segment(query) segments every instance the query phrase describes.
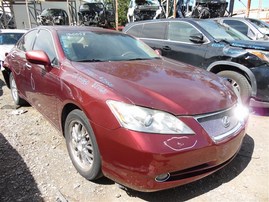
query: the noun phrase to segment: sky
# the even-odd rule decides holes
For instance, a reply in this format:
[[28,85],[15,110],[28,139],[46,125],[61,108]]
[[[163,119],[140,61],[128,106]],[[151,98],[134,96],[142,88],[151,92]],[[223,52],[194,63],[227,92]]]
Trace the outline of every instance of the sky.
[[[261,1],[262,3],[262,8],[269,8],[269,0],[255,0],[251,0],[251,9],[259,8],[259,2]],[[234,0],[234,10],[237,10],[244,9],[248,6],[247,5],[248,0]],[[231,0],[227,0],[228,3]]]

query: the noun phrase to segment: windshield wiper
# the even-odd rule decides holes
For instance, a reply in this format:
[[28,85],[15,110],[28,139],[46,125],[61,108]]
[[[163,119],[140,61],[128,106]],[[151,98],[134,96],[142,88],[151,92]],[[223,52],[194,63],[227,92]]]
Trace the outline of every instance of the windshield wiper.
[[75,61],[77,62],[104,62],[102,60],[96,59],[84,59],[80,60]]
[[153,57],[151,58],[133,58],[126,60],[128,61],[141,60],[149,60],[156,59],[160,59],[160,57]]

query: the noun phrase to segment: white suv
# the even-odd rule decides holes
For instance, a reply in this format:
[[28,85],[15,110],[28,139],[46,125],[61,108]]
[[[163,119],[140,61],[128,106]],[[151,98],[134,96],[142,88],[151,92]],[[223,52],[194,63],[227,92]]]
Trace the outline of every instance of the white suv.
[[11,29],[1,29],[0,32],[0,62],[1,70],[3,70],[2,63],[3,62],[5,58],[5,54],[10,52],[10,51],[14,46],[23,34],[26,33],[27,30]]

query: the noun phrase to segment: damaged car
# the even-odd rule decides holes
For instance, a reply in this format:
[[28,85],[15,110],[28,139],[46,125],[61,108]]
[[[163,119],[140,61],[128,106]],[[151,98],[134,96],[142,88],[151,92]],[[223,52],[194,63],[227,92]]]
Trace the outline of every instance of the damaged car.
[[[177,11],[176,13],[177,17],[189,17],[202,19],[209,18],[221,17],[225,14],[228,4],[229,3],[225,1],[227,0],[178,0],[177,3]],[[173,1],[170,1],[170,5],[173,5]]]
[[81,25],[92,26],[105,27],[107,28],[112,27],[112,23],[114,23],[115,19],[115,14],[114,7],[112,3],[94,2],[90,2],[92,3],[85,3],[80,6],[78,14],[79,18],[79,24]]
[[65,137],[68,152],[74,166],[81,175],[90,181],[105,176],[124,186],[141,191],[155,191],[167,189],[198,180],[220,169],[232,161],[239,151],[243,141],[248,117],[248,110],[243,106],[231,85],[226,80],[200,68],[160,57],[156,52],[140,40],[126,34],[106,29],[84,26],[48,26],[34,28],[24,35],[17,44],[7,56],[4,64],[5,70],[9,75],[6,81],[11,90],[11,96],[16,104],[22,104],[25,99],[48,119],[60,132]]
[[49,9],[44,9],[41,13],[41,14],[37,16],[37,21],[38,25],[67,25],[69,24],[69,20],[67,12],[65,10],[56,8],[47,8]]
[[165,19],[137,22],[129,24],[124,28],[124,32],[135,36],[141,39],[154,49],[159,49],[163,56],[202,68],[226,78],[230,81],[235,88],[240,92],[241,98],[244,103],[249,104],[254,107],[269,107],[269,44],[265,41],[253,41],[241,33],[232,28],[227,25],[219,23],[211,19],[202,19],[179,18],[175,19]]
[[137,21],[155,19],[160,18],[162,13],[162,8],[159,1],[157,0],[131,0],[129,6],[128,10],[127,17],[128,22],[132,22]]

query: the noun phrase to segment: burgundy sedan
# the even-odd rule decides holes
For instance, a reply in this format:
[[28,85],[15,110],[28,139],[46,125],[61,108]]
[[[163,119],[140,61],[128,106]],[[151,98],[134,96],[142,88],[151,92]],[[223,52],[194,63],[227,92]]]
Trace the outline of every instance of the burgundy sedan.
[[203,70],[181,63],[163,58],[142,42],[128,35],[121,33],[98,28],[57,26],[35,28],[26,33],[7,56],[4,64],[7,84],[10,88],[14,103],[21,105],[27,101],[41,113],[64,135],[70,157],[75,167],[81,175],[90,180],[95,180],[103,175],[125,186],[142,191],[155,191],[171,188],[197,180],[210,174],[221,168],[232,160],[240,149],[245,132],[245,128],[248,115],[247,110],[243,107],[229,84],[215,75]]

